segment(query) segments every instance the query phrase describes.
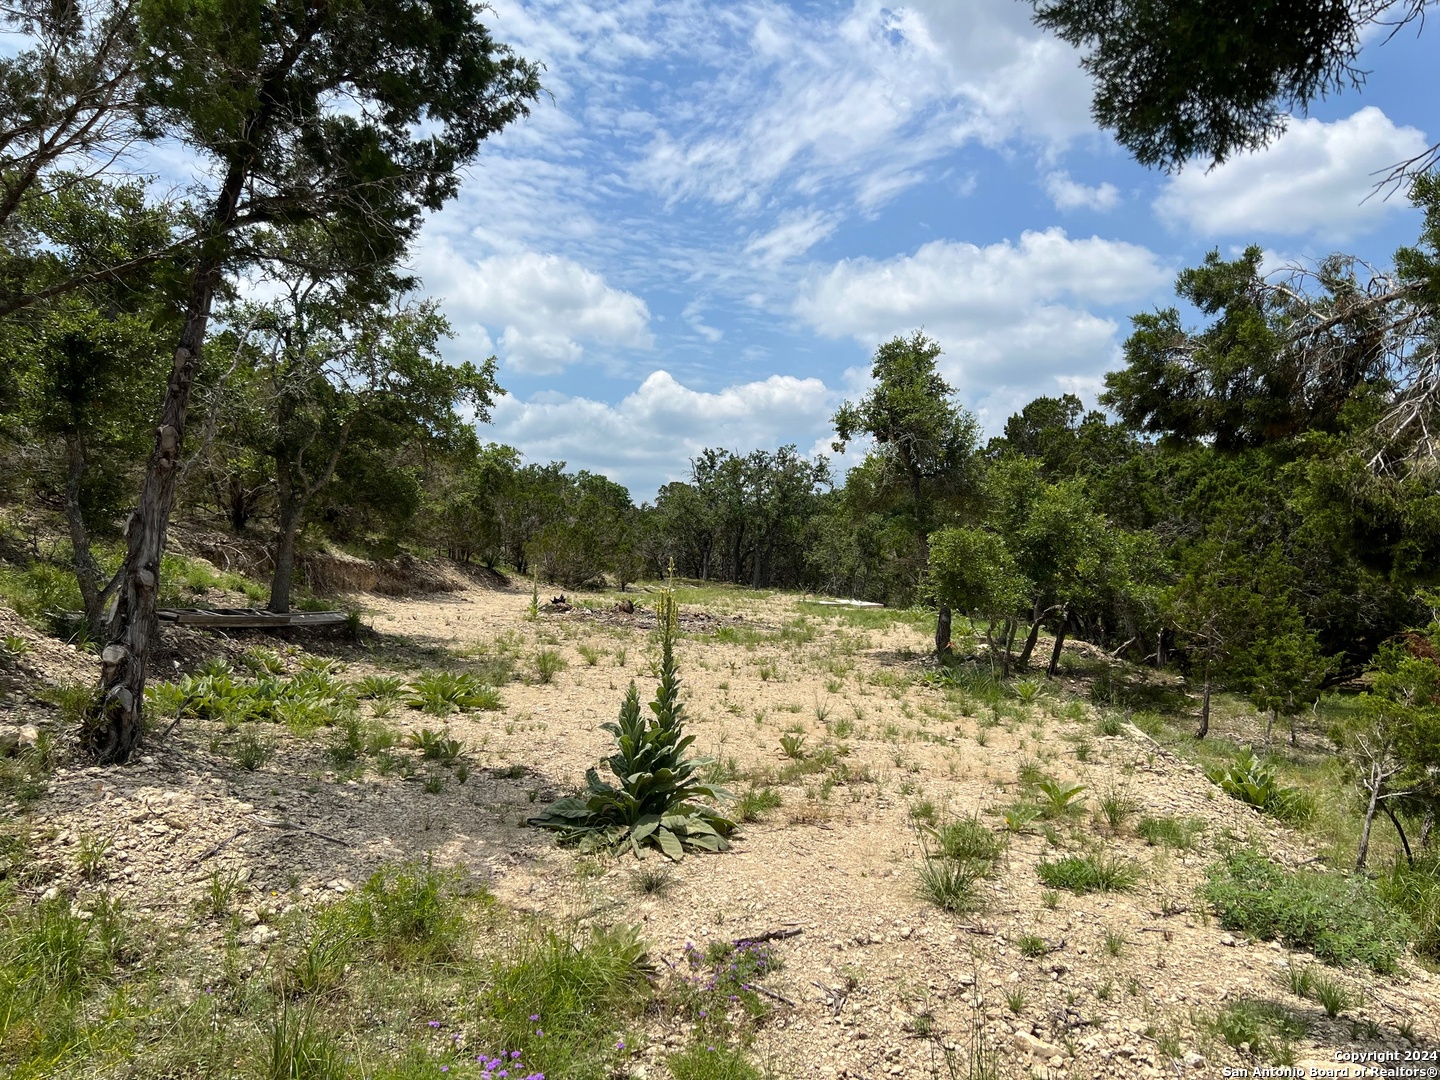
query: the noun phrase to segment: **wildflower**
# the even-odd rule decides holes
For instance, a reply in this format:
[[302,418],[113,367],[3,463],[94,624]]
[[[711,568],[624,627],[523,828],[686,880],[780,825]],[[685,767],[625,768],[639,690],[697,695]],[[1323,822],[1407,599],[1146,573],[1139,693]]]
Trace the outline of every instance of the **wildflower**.
[[433,1029],[438,1028],[441,1026],[440,1022],[437,1020],[433,1020],[429,1022],[429,1026]]
[[529,1018],[532,1022],[540,1020],[539,1014],[531,1014]]

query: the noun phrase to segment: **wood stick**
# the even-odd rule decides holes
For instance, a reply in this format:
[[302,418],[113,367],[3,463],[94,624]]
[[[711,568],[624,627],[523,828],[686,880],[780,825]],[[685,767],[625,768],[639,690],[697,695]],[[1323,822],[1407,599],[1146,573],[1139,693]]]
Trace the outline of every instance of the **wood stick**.
[[803,928],[796,927],[787,929],[772,930],[753,936],[747,936],[733,940],[732,945],[738,947],[747,943],[754,944],[768,941],[785,939],[797,936],[803,933]]
[[342,846],[353,847],[351,843],[343,839],[300,826],[283,819],[264,818],[258,815],[251,815],[251,819],[264,826],[310,835]]

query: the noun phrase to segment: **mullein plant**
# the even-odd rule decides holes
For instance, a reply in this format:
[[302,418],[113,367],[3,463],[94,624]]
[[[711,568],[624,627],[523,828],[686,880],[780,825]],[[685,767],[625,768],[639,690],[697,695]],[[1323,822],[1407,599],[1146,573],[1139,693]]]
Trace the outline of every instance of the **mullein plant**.
[[644,714],[634,680],[630,684],[617,721],[601,725],[616,738],[616,752],[606,761],[618,784],[601,779],[595,767],[587,770],[585,791],[579,796],[559,799],[528,823],[558,832],[561,843],[575,843],[583,852],[628,848],[643,859],[646,847],[658,848],[666,857],[679,862],[687,851],[719,852],[727,850],[736,824],[714,808],[693,800],[726,798],[729,794],[705,784],[699,774],[709,761],[684,756],[695,737],[684,733],[684,707],[680,700],[680,679],[674,651],[679,616],[672,587],[667,587],[657,605],[661,650],[660,680],[648,717]]

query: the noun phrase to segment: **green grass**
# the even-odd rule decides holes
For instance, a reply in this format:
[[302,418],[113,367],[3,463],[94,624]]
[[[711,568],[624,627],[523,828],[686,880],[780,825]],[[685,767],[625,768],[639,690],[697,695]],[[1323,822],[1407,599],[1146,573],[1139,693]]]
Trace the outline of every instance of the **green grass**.
[[1378,879],[1377,894],[1395,910],[1404,913],[1412,923],[1412,943],[1416,952],[1432,961],[1440,961],[1440,852],[1418,858],[1413,868],[1401,857],[1397,857],[1389,870]]
[[454,712],[474,709],[494,711],[502,707],[501,697],[495,688],[482,682],[474,674],[443,671],[423,672],[411,681],[407,705],[433,715],[447,715]]
[[1301,1018],[1277,1003],[1252,999],[1241,999],[1230,1003],[1202,1020],[1202,1027],[1234,1049],[1242,1049],[1254,1059],[1274,1065],[1291,1064],[1295,1058],[1293,1043],[1307,1034],[1308,1027]]
[[1139,873],[1135,865],[1128,861],[1102,853],[1070,856],[1052,862],[1042,861],[1037,866],[1037,872],[1042,882],[1051,888],[1064,889],[1077,894],[1096,892],[1129,891],[1138,883]]
[[782,803],[782,796],[771,787],[751,787],[738,797],[736,805],[737,819],[743,822],[754,822],[763,820],[767,814],[779,808]]
[[978,883],[984,874],[974,864],[939,858],[925,858],[919,868],[919,891],[922,898],[947,911],[958,914],[977,910],[983,905]]
[[1207,826],[1203,820],[1198,818],[1182,818],[1168,815],[1156,817],[1145,816],[1141,818],[1137,827],[1138,834],[1151,846],[1162,846],[1180,850],[1194,849]]
[[1278,940],[1292,948],[1305,949],[1329,964],[1362,963],[1381,973],[1394,973],[1408,936],[1415,931],[1409,920],[1385,905],[1375,884],[1368,879],[1315,870],[1286,870],[1253,849],[1236,849],[1208,868],[1203,895],[1226,929],[1241,931],[1262,940]]

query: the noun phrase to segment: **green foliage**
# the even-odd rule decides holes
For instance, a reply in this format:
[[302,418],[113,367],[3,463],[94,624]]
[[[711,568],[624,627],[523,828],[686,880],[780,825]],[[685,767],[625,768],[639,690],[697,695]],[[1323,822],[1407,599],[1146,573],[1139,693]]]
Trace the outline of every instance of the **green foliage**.
[[783,800],[779,792],[768,786],[766,787],[751,787],[739,796],[736,803],[736,819],[741,822],[753,822],[763,820],[766,815],[781,806]]
[[1243,998],[1225,1005],[1203,1021],[1203,1026],[1234,1049],[1246,1051],[1253,1059],[1269,1062],[1294,1061],[1293,1043],[1307,1034],[1308,1028],[1302,1019],[1274,1002]]
[[942,858],[976,865],[984,875],[990,873],[1005,849],[1004,841],[980,821],[977,816],[949,822],[939,827],[927,827],[923,830],[936,845],[936,854]]
[[355,894],[326,911],[319,921],[320,933],[344,936],[394,962],[403,960],[436,963],[456,959],[462,951],[464,919],[454,890],[457,874],[439,870],[428,862],[383,867],[375,872]]
[[1041,816],[1048,820],[1069,816],[1082,808],[1083,804],[1076,804],[1076,800],[1085,789],[1084,785],[1069,785],[1050,779],[1039,780],[1035,786],[1043,798],[1041,804]]
[[537,652],[534,658],[534,665],[537,681],[542,684],[550,684],[556,675],[568,666],[567,662],[558,651],[551,649],[544,649]]
[[1394,909],[1404,914],[1413,926],[1412,946],[1417,953],[1434,961],[1440,960],[1440,853],[1431,852],[1417,857],[1413,866],[1402,858],[1397,858],[1389,870],[1380,876],[1376,884],[1379,896]]
[[407,704],[424,712],[435,715],[447,715],[454,712],[472,709],[493,710],[501,708],[501,701],[498,692],[471,674],[446,671],[424,672],[411,681],[409,688],[411,695],[407,700]]
[[351,1074],[344,1054],[331,1035],[316,1021],[313,1008],[298,1013],[286,1002],[265,1033],[268,1052],[262,1073],[264,1080],[343,1080]]
[[1363,963],[1384,974],[1394,971],[1411,929],[1407,920],[1385,906],[1374,884],[1364,878],[1311,870],[1287,871],[1254,850],[1236,849],[1208,868],[1202,894],[1226,929],[1242,931],[1262,940],[1278,940],[1292,948],[1307,949],[1328,964]]
[[1043,938],[1031,933],[1025,933],[1015,939],[1015,943],[1022,956],[1029,958],[1036,958],[1046,955],[1050,950],[1049,944]]
[[788,758],[795,760],[802,760],[806,755],[805,751],[806,735],[794,733],[783,733],[779,740],[781,751]]
[[1062,888],[1078,894],[1094,892],[1129,891],[1138,883],[1139,872],[1133,863],[1111,855],[1097,854],[1069,856],[1053,862],[1041,861],[1037,866],[1038,875],[1045,885],[1058,889]]
[[1112,830],[1118,830],[1123,826],[1124,822],[1139,811],[1141,804],[1138,798],[1130,791],[1111,788],[1102,798],[1100,806],[1103,816]]
[[1231,796],[1291,824],[1303,824],[1314,815],[1314,800],[1298,789],[1281,785],[1278,780],[1276,768],[1261,761],[1252,752],[1241,756],[1236,762],[1227,766],[1220,766],[1208,773],[1210,779]]
[[1157,817],[1143,816],[1137,827],[1138,834],[1151,846],[1163,846],[1181,850],[1189,850],[1195,847],[1199,838],[1206,828],[1206,823],[1200,818],[1182,818],[1167,815]]
[[421,750],[423,759],[434,760],[447,765],[454,764],[464,752],[463,742],[450,736],[448,732],[436,732],[428,728],[423,728],[419,731],[410,733],[406,740],[413,746]]
[[666,1065],[675,1080],[762,1080],[763,1075],[755,1065],[751,1064],[742,1049],[725,1045],[702,1044],[697,1042],[684,1050],[666,1057]]
[[700,773],[708,762],[684,756],[695,737],[684,733],[684,707],[680,700],[680,681],[674,651],[678,614],[672,590],[665,591],[657,607],[660,624],[660,682],[650,708],[653,718],[647,721],[642,714],[637,687],[631,682],[617,722],[602,726],[616,739],[616,752],[607,763],[619,786],[603,781],[594,768],[588,770],[584,797],[561,799],[530,820],[530,824],[558,832],[562,843],[576,843],[583,852],[627,846],[639,858],[643,847],[656,847],[668,858],[679,861],[687,850],[716,852],[728,850],[734,822],[694,799],[716,797],[719,793],[704,783]]
[[933,859],[926,857],[919,866],[919,886],[921,896],[944,910],[958,914],[977,910],[984,904],[978,888],[985,871],[978,864],[940,858]]
[[521,937],[489,973],[475,1006],[475,1015],[489,1044],[521,1051],[525,1068],[557,1076],[609,1075],[611,1069],[596,1064],[616,1061],[616,1028],[642,1009],[649,996],[653,967],[636,928],[622,926],[565,934],[542,930]]
[[[1368,22],[1390,23],[1389,8],[1353,8],[1349,6],[1241,4],[1219,7],[1196,0],[1128,0],[1100,5],[1079,0],[1036,0],[1036,22],[1085,52],[1083,65],[1096,84],[1091,113],[1100,126],[1108,128],[1141,164],[1171,170],[1217,165],[1238,154],[1261,148],[1281,135],[1290,114],[1303,114],[1309,102],[1364,80],[1355,63]],[[1419,10],[1399,14],[1400,21],[1419,15]]]
[[354,684],[354,690],[359,698],[372,700],[395,699],[401,697],[405,686],[404,681],[397,675],[367,675]]

